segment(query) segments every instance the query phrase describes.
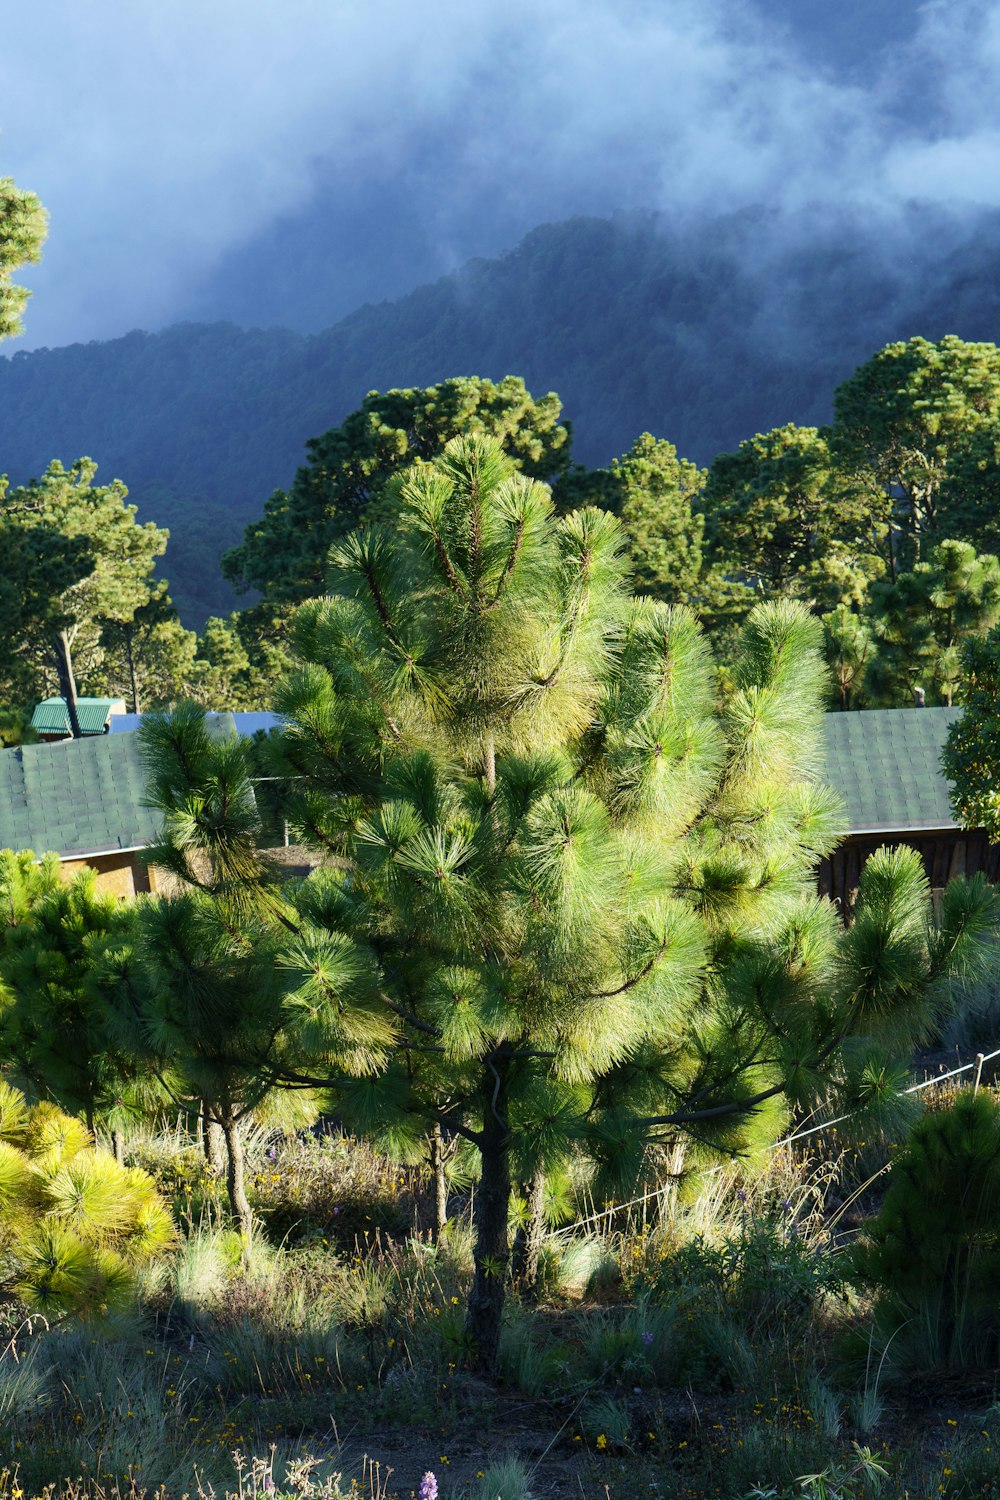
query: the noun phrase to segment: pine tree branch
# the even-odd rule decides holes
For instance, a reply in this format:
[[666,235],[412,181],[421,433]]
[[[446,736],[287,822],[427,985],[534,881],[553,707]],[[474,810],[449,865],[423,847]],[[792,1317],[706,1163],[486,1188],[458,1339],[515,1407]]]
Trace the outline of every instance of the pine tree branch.
[[440,1029],[425,1021],[395,1003],[383,992],[379,992],[378,999],[391,1011],[416,1029],[423,1033],[438,1038],[442,1037]]
[[518,522],[510,553],[502,575],[498,583],[493,597],[486,607],[487,612],[497,608],[501,601],[505,589],[516,566],[522,548],[525,526],[523,516]]
[[669,945],[668,940],[665,939],[641,970],[634,976],[615,989],[597,992],[590,992],[582,998],[586,999],[593,999],[614,998],[633,989],[646,978],[666,951]]

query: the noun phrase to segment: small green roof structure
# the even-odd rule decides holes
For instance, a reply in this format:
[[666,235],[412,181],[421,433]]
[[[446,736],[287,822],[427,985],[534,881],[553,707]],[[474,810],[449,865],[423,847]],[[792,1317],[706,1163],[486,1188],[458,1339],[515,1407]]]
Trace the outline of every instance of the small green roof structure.
[[159,830],[161,814],[143,806],[146,793],[137,735],[98,735],[0,751],[0,847],[58,853],[63,860],[144,848],[152,842]]
[[824,724],[825,762],[819,776],[839,793],[846,805],[846,835],[908,833],[952,830],[958,827],[949,802],[949,785],[941,766],[941,756],[950,726],[961,716],[962,708],[916,707],[827,713]]
[[[103,735],[108,732],[110,718],[116,714],[124,714],[126,710],[125,700],[120,698],[94,698],[82,697],[77,699],[77,712],[81,733],[85,736]],[[70,736],[71,729],[65,700],[61,697],[52,697],[39,703],[32,716],[31,727],[38,734],[44,736]]]

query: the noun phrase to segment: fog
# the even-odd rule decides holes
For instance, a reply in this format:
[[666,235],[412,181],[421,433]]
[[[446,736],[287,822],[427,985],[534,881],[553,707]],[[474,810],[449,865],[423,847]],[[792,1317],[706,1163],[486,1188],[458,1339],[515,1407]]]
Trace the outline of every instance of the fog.
[[775,251],[828,230],[841,217],[865,226],[878,253],[892,255],[901,277],[921,274],[912,203],[930,205],[943,234],[961,230],[1000,201],[1000,0],[951,0],[907,7],[893,0],[845,0],[838,6],[793,0],[509,0],[500,8],[475,0],[429,0],[420,8],[397,0],[173,0],[169,6],[136,5],[133,0],[51,0],[7,18],[0,74],[0,173],[39,193],[51,214],[45,262],[21,277],[35,292],[20,347],[64,344],[195,317],[310,328],[324,327],[364,301],[396,295],[476,255],[494,255],[535,225],[569,216],[653,208],[689,235],[719,214],[760,206],[767,210],[745,247],[765,271]]

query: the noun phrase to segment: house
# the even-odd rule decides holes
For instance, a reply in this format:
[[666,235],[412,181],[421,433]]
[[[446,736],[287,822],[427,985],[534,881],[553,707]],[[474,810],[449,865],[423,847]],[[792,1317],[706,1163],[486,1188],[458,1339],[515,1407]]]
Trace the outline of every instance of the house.
[[85,866],[97,870],[98,887],[124,898],[155,888],[155,873],[142,864],[140,853],[154,841],[162,819],[158,811],[143,806],[146,793],[137,735],[114,735],[98,731],[85,737],[0,751],[0,848],[56,853],[67,878]]
[[963,713],[961,708],[927,707],[828,713],[824,723],[825,761],[820,777],[840,794],[846,810],[845,836],[833,854],[818,865],[819,892],[837,899],[845,913],[853,907],[863,865],[869,854],[885,845],[906,844],[920,852],[932,889],[939,890],[955,875],[983,872],[991,882],[1000,883],[1000,848],[991,844],[983,830],[961,830],[950,806],[949,785],[941,766],[941,756],[949,728]]
[[[92,698],[82,697],[77,699],[77,713],[82,736],[94,736],[107,734],[114,720],[125,715],[126,709],[125,700],[120,698]],[[43,742],[62,741],[72,734],[66,702],[63,697],[52,697],[40,702],[34,711],[31,722],[31,727]]]

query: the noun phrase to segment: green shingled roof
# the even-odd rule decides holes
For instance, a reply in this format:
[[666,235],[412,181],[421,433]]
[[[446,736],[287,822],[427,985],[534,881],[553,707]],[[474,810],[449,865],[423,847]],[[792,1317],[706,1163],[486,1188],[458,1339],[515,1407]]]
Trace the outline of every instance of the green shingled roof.
[[160,813],[142,806],[145,790],[136,734],[107,735],[0,751],[0,848],[31,849],[40,854],[53,851],[68,857],[148,846],[159,829]]
[[[124,713],[125,701],[120,698],[91,698],[83,697],[77,699],[77,710],[81,733],[85,735],[99,735],[104,733],[113,708]],[[38,734],[71,734],[66,702],[61,696],[44,700],[36,707],[32,717],[32,727]]]
[[950,725],[960,717],[962,710],[936,707],[828,713],[824,719],[825,763],[820,777],[838,791],[846,805],[848,833],[949,829],[957,826],[949,801],[949,786],[941,768],[941,755]]

